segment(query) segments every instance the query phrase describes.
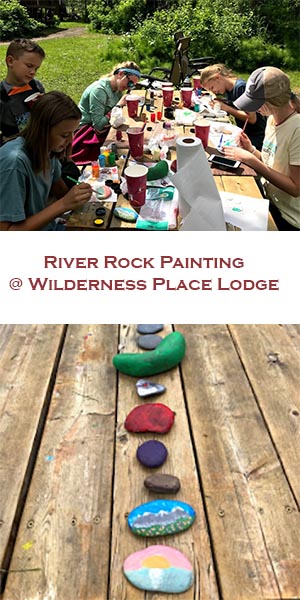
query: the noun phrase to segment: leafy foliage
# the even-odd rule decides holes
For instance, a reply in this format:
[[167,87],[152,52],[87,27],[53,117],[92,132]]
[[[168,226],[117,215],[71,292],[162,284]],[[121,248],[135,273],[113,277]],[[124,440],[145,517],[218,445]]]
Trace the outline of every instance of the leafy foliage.
[[29,17],[28,13],[25,7],[21,6],[18,0],[0,0],[0,37],[2,41],[9,40],[19,37],[28,37],[39,34],[46,26]]
[[90,0],[89,13],[92,27],[103,32],[126,33],[125,48],[144,70],[159,64],[169,63],[174,48],[173,33],[179,29],[192,38],[191,47],[191,56],[212,55],[219,62],[224,62],[233,67],[249,68],[248,60],[256,66],[265,63],[296,68],[299,64],[299,34],[300,30],[299,17],[300,0],[282,0],[278,5],[278,0],[232,0],[230,4],[220,0],[154,0],[150,3],[143,0]]
[[108,33],[117,33],[115,34],[125,33],[136,27],[147,13],[147,4],[146,0],[120,0],[120,2],[101,0],[94,0],[89,4],[88,11],[90,21],[93,28]]

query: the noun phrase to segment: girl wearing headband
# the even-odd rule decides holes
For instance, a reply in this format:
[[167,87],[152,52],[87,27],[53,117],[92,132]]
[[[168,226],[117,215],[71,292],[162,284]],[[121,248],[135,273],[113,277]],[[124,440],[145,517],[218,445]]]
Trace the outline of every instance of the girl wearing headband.
[[108,134],[110,127],[110,114],[113,107],[117,105],[122,107],[126,102],[125,97],[122,98],[123,92],[128,91],[134,87],[140,78],[140,73],[139,68],[133,61],[126,61],[115,66],[111,73],[96,81],[89,85],[82,94],[79,104],[79,108],[81,112],[81,119],[79,127],[74,137],[72,151],[72,159],[78,164],[85,164],[98,159],[99,151]]
[[239,139],[239,148],[225,148],[226,156],[244,162],[253,168],[260,176],[260,180],[265,196],[270,200],[270,211],[279,230],[300,230],[300,101],[291,91],[289,77],[280,69],[273,67],[262,67],[254,71],[248,79],[245,92],[235,101],[235,105],[239,110],[251,111],[255,110],[268,117],[265,135],[261,152],[251,143],[248,136],[242,133]]

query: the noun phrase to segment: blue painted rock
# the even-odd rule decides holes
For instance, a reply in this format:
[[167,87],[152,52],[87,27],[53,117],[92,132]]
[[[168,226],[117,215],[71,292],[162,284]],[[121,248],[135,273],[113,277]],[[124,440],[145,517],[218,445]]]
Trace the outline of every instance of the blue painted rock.
[[138,337],[137,340],[137,345],[141,348],[147,350],[152,350],[156,348],[161,342],[163,338],[161,336],[154,334],[146,334],[148,335],[143,335]]
[[180,593],[189,589],[193,583],[193,569],[191,563],[180,551],[171,547],[162,545],[154,545],[136,552],[126,558],[123,565],[124,574],[131,584],[140,589],[147,591],[173,593]]
[[145,334],[153,334],[157,333],[163,329],[164,325],[162,324],[139,324],[138,323],[137,328],[138,333]]
[[136,383],[136,388],[138,395],[142,398],[161,394],[165,392],[166,391],[166,387],[164,385],[155,383],[145,379],[139,379]]
[[147,467],[153,468],[161,466],[166,460],[168,453],[167,449],[163,443],[159,441],[155,440],[148,440],[139,446],[137,450],[137,457],[141,464]]
[[179,364],[185,355],[186,345],[184,336],[179,332],[175,331],[164,337],[160,344],[152,351],[141,353],[119,353],[113,357],[113,363],[116,369],[123,373],[136,377],[146,377],[167,371]]
[[173,425],[175,414],[170,408],[163,404],[159,403],[144,403],[146,404],[136,406],[129,414],[126,418],[124,426],[127,430],[133,432],[142,432],[165,433],[169,431]]
[[148,476],[144,481],[144,485],[149,491],[157,493],[165,493],[169,494],[173,493],[173,494],[177,493],[180,488],[180,480],[176,477],[172,475],[163,473],[155,473]]
[[132,510],[128,516],[128,524],[133,533],[140,536],[147,537],[151,537],[165,535],[174,534],[187,529],[191,526],[195,519],[196,514],[194,510],[189,504],[179,501],[163,499],[158,499],[139,506]]

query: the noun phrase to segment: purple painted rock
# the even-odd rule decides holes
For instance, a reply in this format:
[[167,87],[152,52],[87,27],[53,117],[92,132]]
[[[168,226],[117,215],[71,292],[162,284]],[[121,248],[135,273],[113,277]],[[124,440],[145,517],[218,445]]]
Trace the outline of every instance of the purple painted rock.
[[150,491],[157,493],[166,493],[173,494],[177,493],[180,488],[180,480],[176,477],[169,474],[156,473],[150,475],[144,480],[144,484],[146,488]]
[[159,403],[145,403],[145,404],[137,406],[130,412],[125,421],[125,427],[128,431],[135,432],[142,432],[165,433],[170,430],[174,422],[175,414],[170,408],[163,404]]
[[141,348],[147,350],[154,350],[161,342],[163,338],[161,336],[154,334],[147,334],[145,335],[139,336],[137,339],[137,345]]
[[155,440],[148,440],[139,446],[136,454],[138,459],[140,463],[147,467],[153,468],[161,466],[166,460],[168,453],[166,446],[162,442]]
[[193,569],[189,560],[178,550],[165,545],[154,545],[136,552],[127,557],[123,565],[124,574],[131,584],[140,589],[146,591],[171,593],[175,594],[184,592],[190,588],[193,582]]
[[139,396],[139,397],[143,398],[147,397],[161,394],[165,392],[166,391],[166,387],[164,385],[155,383],[145,379],[139,379],[136,383],[136,389]]
[[164,325],[162,324],[139,324],[138,323],[137,328],[138,333],[143,334],[153,334],[157,333],[163,329]]

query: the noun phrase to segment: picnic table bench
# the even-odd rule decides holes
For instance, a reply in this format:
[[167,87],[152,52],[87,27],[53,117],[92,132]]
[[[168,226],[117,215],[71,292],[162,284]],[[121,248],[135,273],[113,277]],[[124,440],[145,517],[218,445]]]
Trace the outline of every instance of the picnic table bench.
[[[164,436],[129,433],[124,426],[125,418],[132,408],[141,403],[135,389],[136,379],[116,372],[111,359],[118,351],[138,352],[136,325],[0,325],[0,600],[139,600],[182,598],[186,600],[295,600],[300,598],[300,490],[299,486],[300,416],[300,325],[164,325],[163,336],[174,330],[182,332],[188,348],[180,366],[149,379],[166,385],[168,391],[159,399],[176,413],[174,427]],[[192,505],[198,514],[192,527],[177,535],[151,539],[137,537],[129,530],[126,517],[134,507],[155,497],[142,484],[149,471],[136,460],[137,446],[150,437],[163,440],[170,455],[160,471],[179,476],[181,488],[176,497]],[[192,588],[180,595],[150,594],[134,588],[125,578],[121,567],[126,556],[152,543],[168,544],[183,552],[193,564],[195,578]]]

